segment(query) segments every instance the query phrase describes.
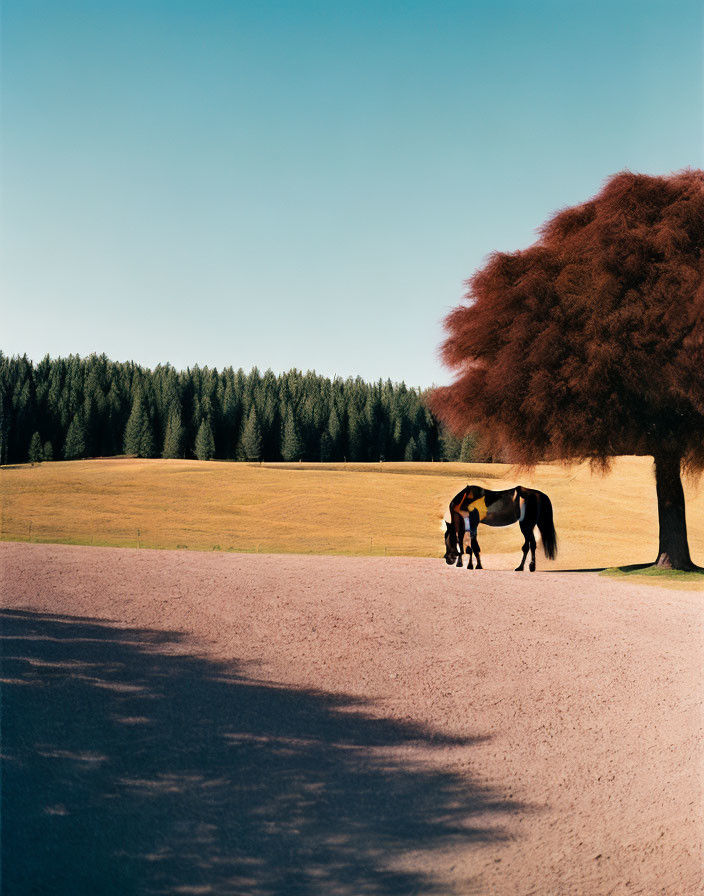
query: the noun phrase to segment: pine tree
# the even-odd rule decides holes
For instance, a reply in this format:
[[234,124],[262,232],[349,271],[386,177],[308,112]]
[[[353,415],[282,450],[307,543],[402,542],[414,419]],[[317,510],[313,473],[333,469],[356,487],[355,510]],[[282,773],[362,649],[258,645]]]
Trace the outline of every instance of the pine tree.
[[18,378],[12,396],[13,421],[9,431],[9,451],[14,460],[23,461],[26,456],[27,446],[30,440],[33,429],[32,398],[30,383],[30,374],[27,359],[23,357],[18,367]]
[[302,451],[302,444],[291,407],[289,406],[286,413],[281,451],[284,460],[289,461],[300,460]]
[[143,403],[141,390],[139,388],[136,393],[129,419],[125,430],[124,443],[124,450],[125,454],[141,457],[149,457],[154,455],[154,441],[150,422]]
[[405,428],[403,424],[403,420],[401,416],[394,415],[393,419],[392,442],[392,459],[396,460],[402,458],[404,445],[407,444],[404,440],[404,432]]
[[320,461],[324,463],[332,460],[333,446],[329,433],[326,429],[321,435],[320,444]]
[[442,427],[440,432],[439,441],[439,446],[441,459],[448,461],[454,461],[459,459],[461,451],[461,441],[454,435],[450,429]]
[[[362,416],[367,446],[365,460],[377,461],[384,453],[384,440],[383,427],[381,421],[381,406],[377,395],[371,392],[367,398]],[[372,389],[375,387],[367,387]]]
[[178,406],[173,405],[168,417],[162,454],[162,458],[179,458],[183,456],[183,429],[180,410]]
[[429,456],[427,434],[425,430],[421,430],[418,435],[417,442],[417,446],[416,459],[420,461],[426,461],[430,459]]
[[43,461],[53,461],[53,447],[51,441],[46,441],[43,448]]
[[404,455],[404,460],[408,462],[415,461],[417,458],[417,448],[415,439],[412,436],[407,443]]
[[268,394],[257,418],[260,426],[261,436],[261,458],[273,459],[278,458],[283,434],[281,425],[277,399],[274,394]]
[[78,411],[74,416],[69,426],[66,437],[63,454],[66,460],[76,459],[85,456],[85,438],[83,421]]
[[354,403],[351,403],[348,411],[347,432],[347,439],[348,461],[359,461],[364,459],[363,429],[361,423],[359,413]]
[[28,456],[29,462],[36,463],[43,461],[43,453],[40,435],[39,432],[35,431],[31,438]]
[[476,436],[472,433],[467,433],[462,440],[460,454],[460,461],[464,463],[469,463],[476,462],[477,456],[477,441]]
[[341,426],[339,418],[334,403],[332,403],[327,427],[327,431],[330,441],[330,455],[328,459],[333,460],[339,459],[340,454]]
[[196,437],[195,446],[196,457],[200,460],[211,460],[215,453],[215,447],[211,424],[208,418],[204,418],[201,423]]
[[116,374],[110,386],[106,401],[106,409],[105,432],[106,454],[111,455],[118,454],[121,450],[123,433],[125,424],[124,404]]
[[252,461],[260,460],[261,456],[261,433],[257,419],[256,410],[252,406],[243,431],[241,442],[241,451],[245,460]]
[[228,377],[223,398],[223,443],[225,447],[224,455],[227,459],[235,456],[236,450],[237,433],[239,428],[241,412],[241,406],[236,390],[231,368],[227,371]]
[[304,388],[311,391],[299,406],[293,417],[299,440],[299,450],[297,455],[298,459],[306,458],[315,456],[315,450],[319,442],[319,434],[315,428],[315,400],[312,392],[313,385],[308,377],[304,382]]

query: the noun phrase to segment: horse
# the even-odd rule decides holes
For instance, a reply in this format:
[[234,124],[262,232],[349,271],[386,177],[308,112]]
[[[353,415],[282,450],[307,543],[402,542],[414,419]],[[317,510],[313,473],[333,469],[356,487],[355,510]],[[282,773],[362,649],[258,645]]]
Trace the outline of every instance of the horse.
[[[523,557],[516,571],[523,571],[528,551],[531,551],[530,572],[536,571],[536,541],[533,533],[536,524],[541,535],[545,556],[552,561],[557,553],[557,538],[553,520],[553,509],[549,497],[540,491],[520,486],[500,491],[492,491],[476,485],[468,485],[450,501],[450,522],[446,522],[444,559],[447,564],[462,567],[462,553],[468,553],[468,569],[473,569],[472,554],[476,557],[476,568],[481,570],[480,548],[477,539],[477,528],[479,523],[494,527],[506,526],[518,522],[524,537]],[[470,539],[469,550],[464,550],[464,537],[468,532]]]

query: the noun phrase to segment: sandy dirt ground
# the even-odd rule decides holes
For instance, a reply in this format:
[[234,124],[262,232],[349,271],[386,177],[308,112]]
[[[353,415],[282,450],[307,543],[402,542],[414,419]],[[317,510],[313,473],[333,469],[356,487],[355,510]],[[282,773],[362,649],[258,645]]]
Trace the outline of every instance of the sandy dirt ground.
[[704,595],[618,582],[593,574],[481,572],[447,568],[440,560],[215,554],[4,543],[0,545],[3,604],[3,893],[66,894],[384,894],[693,894],[702,892]]

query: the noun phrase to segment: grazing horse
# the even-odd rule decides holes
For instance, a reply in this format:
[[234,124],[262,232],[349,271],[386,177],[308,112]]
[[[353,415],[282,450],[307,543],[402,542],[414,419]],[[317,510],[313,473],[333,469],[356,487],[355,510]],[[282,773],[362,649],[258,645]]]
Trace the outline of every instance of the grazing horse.
[[[523,571],[528,551],[531,551],[530,572],[535,571],[536,565],[535,558],[536,544],[534,529],[536,524],[542,537],[545,556],[553,560],[557,553],[557,540],[554,526],[552,505],[548,496],[539,491],[519,486],[501,491],[492,491],[476,485],[468,485],[450,501],[450,522],[446,523],[445,542],[446,550],[444,558],[447,564],[462,567],[462,553],[468,553],[468,569],[473,569],[472,553],[476,558],[477,569],[481,569],[480,548],[477,539],[477,528],[479,523],[494,527],[506,526],[518,522],[524,536],[523,557],[516,571]],[[471,545],[465,551],[464,538],[468,533]]]

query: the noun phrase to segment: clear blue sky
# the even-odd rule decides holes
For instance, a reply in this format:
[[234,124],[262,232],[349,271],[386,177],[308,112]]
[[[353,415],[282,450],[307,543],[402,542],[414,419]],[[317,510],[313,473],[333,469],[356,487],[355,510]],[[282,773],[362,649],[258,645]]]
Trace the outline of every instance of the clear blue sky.
[[552,2],[284,2],[5,0],[2,15],[2,315],[0,349],[33,357],[102,352],[117,360],[172,364],[315,369],[321,373],[393,379],[424,386],[450,379],[436,358],[443,316],[462,296],[464,281],[491,251],[528,246],[546,215],[594,194],[609,174],[625,168],[652,174],[703,164],[703,37],[701,0],[556,0]]

